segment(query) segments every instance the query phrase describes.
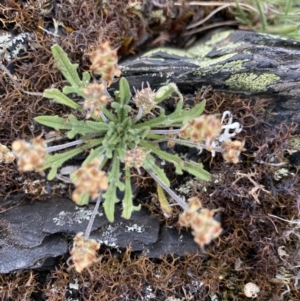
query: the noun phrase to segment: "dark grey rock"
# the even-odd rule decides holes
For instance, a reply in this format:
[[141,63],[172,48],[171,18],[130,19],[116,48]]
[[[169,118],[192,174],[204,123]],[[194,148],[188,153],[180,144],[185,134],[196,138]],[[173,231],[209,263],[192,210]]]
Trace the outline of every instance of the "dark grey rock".
[[[4,221],[9,225],[7,229],[0,229],[0,273],[7,273],[18,269],[37,268],[41,267],[46,260],[66,254],[68,250],[68,242],[76,233],[85,231],[92,213],[94,206],[77,207],[72,201],[62,198],[52,198],[45,201],[34,201],[24,200],[16,206],[0,214],[0,220]],[[109,223],[101,208],[95,219],[92,230],[91,236],[105,246],[119,250],[123,250],[130,246],[133,252],[143,252],[153,258],[161,255],[174,254],[182,256],[186,253],[196,254],[200,249],[194,242],[191,234],[184,232],[179,234],[177,230],[166,228],[160,229],[159,221],[155,218],[144,208],[137,212],[133,212],[132,217],[128,220],[121,218],[121,205],[116,210],[114,223]],[[3,204],[0,198],[0,205]]]
[[202,253],[200,247],[194,241],[193,235],[189,232],[183,231],[179,232],[177,229],[173,228],[163,227],[161,230],[160,236],[158,241],[150,246],[144,253],[151,258],[157,258],[163,255],[169,255],[171,254],[177,256],[183,256],[189,254],[193,254]]
[[62,255],[68,251],[68,245],[66,239],[57,235],[55,235],[50,237],[46,237],[42,243],[38,246],[30,248],[26,248],[11,244],[3,239],[0,241],[1,245],[0,252],[0,273],[8,273],[15,270],[25,269],[32,268],[37,268],[43,265],[44,261],[49,257],[56,257]]

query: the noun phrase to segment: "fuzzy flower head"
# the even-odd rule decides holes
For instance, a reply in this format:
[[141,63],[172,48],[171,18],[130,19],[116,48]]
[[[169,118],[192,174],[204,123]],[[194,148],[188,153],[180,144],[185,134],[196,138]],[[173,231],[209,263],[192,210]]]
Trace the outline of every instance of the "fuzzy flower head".
[[155,98],[156,94],[150,87],[149,83],[147,81],[147,88],[144,88],[142,82],[142,90],[139,91],[134,88],[135,92],[134,103],[135,101],[136,106],[142,109],[145,114],[146,114],[150,113],[152,109],[156,106]]
[[180,215],[179,219],[179,223],[181,226],[188,227],[190,226],[193,230],[192,234],[194,235],[194,241],[198,244],[203,248],[205,244],[210,244],[211,240],[218,237],[222,232],[221,224],[214,219],[214,210],[210,210],[202,207],[201,202],[197,197],[189,198],[189,204],[187,209]]
[[3,162],[8,163],[12,163],[14,161],[15,157],[13,153],[8,149],[8,147],[0,143],[0,163]]
[[107,82],[108,86],[110,86],[113,80],[114,76],[120,76],[121,72],[118,68],[117,64],[118,60],[117,52],[116,50],[112,50],[108,42],[104,42],[104,43],[99,44],[95,50],[89,53],[89,57],[92,64],[90,68],[93,73],[102,75],[102,79]]
[[101,245],[94,240],[92,239],[87,239],[84,237],[82,232],[76,234],[74,238],[73,247],[71,251],[70,250],[71,257],[70,259],[72,260],[76,271],[80,273],[84,270],[83,269],[87,268],[97,261],[97,250],[99,250],[100,246]]
[[79,168],[75,173],[75,179],[76,177],[75,185],[75,189],[72,195],[72,198],[74,202],[79,200],[81,194],[85,193],[89,195],[92,199],[96,199],[98,197],[101,190],[107,190],[108,186],[108,182],[106,174],[104,171],[99,170],[100,162],[98,159],[94,159],[93,161]]
[[133,167],[137,169],[138,169],[142,166],[143,166],[144,161],[148,153],[145,149],[138,147],[134,148],[134,149],[126,151],[125,160],[125,166],[128,167]]
[[190,139],[194,142],[206,142],[207,145],[216,140],[220,133],[222,129],[222,125],[220,120],[214,115],[205,115],[205,114],[191,120],[185,125],[181,129],[180,133],[180,137],[186,139]]
[[46,143],[42,138],[38,137],[31,140],[31,144],[23,140],[17,140],[12,143],[12,150],[14,154],[18,160],[18,167],[20,171],[33,171],[33,170],[37,171],[42,170],[45,162],[47,152],[46,151]]
[[87,119],[94,115],[98,117],[99,117],[100,114],[102,110],[102,108],[106,106],[110,99],[110,98],[106,92],[106,87],[104,83],[99,84],[97,83],[90,83],[84,90],[83,88],[83,93],[85,97],[85,99],[83,105],[83,109],[88,112],[87,113],[86,117]]
[[237,141],[239,140],[232,141],[229,139],[227,140],[225,140],[221,145],[223,152],[222,150],[223,159],[224,157],[225,161],[235,163],[235,164],[239,162],[239,158],[240,152],[245,150],[244,145],[244,141]]

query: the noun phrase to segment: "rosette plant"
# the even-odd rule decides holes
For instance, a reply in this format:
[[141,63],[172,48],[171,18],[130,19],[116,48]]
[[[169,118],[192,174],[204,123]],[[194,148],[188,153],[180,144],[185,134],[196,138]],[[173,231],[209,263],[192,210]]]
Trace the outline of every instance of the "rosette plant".
[[[134,210],[139,210],[140,206],[134,206],[131,178],[131,169],[145,169],[161,188],[174,198],[183,209],[187,209],[187,204],[170,189],[170,182],[165,172],[159,163],[160,160],[170,162],[174,165],[176,174],[181,174],[185,171],[200,179],[209,180],[210,174],[204,170],[202,164],[182,158],[176,153],[163,150],[159,147],[160,142],[169,140],[169,135],[175,136],[180,134],[180,129],[191,120],[200,116],[205,108],[205,100],[190,109],[184,109],[183,97],[174,83],[162,87],[155,92],[149,86],[139,91],[133,88],[136,96],[132,97],[130,86],[123,76],[119,81],[119,89],[113,97],[108,93],[105,81],[90,83],[91,78],[89,72],[84,72],[81,79],[77,72],[78,65],[71,63],[66,54],[60,46],[54,45],[52,49],[56,67],[59,68],[68,83],[61,91],[55,88],[44,90],[44,96],[81,113],[76,115],[71,113],[67,118],[56,116],[39,116],[34,119],[39,123],[66,134],[66,138],[73,141],[58,145],[50,146],[46,148],[47,153],[42,170],[50,169],[47,180],[53,180],[62,166],[73,157],[81,153],[87,154],[80,168],[69,176],[76,187],[72,199],[79,205],[84,205],[88,203],[90,198],[96,198],[102,190],[103,205],[106,216],[111,223],[114,219],[115,204],[121,201],[123,208],[122,214],[123,218],[129,218]],[[161,102],[171,97],[175,93],[178,99],[174,111],[169,114],[160,106]],[[171,139],[174,142],[192,147],[196,145],[180,137]],[[119,199],[118,190],[123,192],[123,199]],[[79,101],[73,100],[75,95],[79,96]],[[82,119],[77,117],[86,115]]]

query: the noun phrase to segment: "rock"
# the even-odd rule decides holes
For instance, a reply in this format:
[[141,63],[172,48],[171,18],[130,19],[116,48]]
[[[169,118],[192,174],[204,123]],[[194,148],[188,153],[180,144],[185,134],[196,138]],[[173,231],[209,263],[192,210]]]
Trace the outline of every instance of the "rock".
[[[52,258],[64,255],[68,252],[68,238],[79,232],[84,232],[86,228],[94,206],[78,207],[71,201],[65,198],[54,197],[44,201],[30,201],[25,199],[16,206],[1,214],[0,221],[4,222],[9,226],[0,230],[0,273],[8,273],[15,270],[33,268],[41,268],[48,259],[47,265],[50,269],[49,262]],[[199,251],[199,247],[193,242],[192,234],[179,234],[177,230],[164,228],[160,230],[159,221],[143,208],[139,211],[133,213],[131,219],[127,220],[121,218],[121,208],[117,208],[115,222],[109,223],[100,209],[93,225],[91,236],[105,246],[119,250],[123,250],[130,246],[133,252],[148,252],[152,258],[175,253],[181,257],[187,252],[195,253]]]

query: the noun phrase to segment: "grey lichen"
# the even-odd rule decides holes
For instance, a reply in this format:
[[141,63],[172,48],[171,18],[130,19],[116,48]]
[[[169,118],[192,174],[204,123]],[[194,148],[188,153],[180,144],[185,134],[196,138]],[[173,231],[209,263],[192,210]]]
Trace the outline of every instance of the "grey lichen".
[[263,92],[267,91],[267,87],[272,84],[276,83],[280,78],[280,77],[274,74],[270,73],[266,73],[259,75],[258,75],[254,73],[242,73],[240,74],[236,74],[232,75],[225,81],[226,85],[227,85],[233,90],[248,92]]
[[[93,210],[89,210],[78,207],[74,208],[79,211],[75,212],[71,212],[61,211],[58,216],[58,217],[53,218],[53,222],[58,226],[62,226],[68,224],[66,225],[80,224],[84,221],[82,220],[89,220],[92,214]],[[104,214],[100,212],[99,211],[98,215],[101,216]]]

